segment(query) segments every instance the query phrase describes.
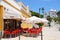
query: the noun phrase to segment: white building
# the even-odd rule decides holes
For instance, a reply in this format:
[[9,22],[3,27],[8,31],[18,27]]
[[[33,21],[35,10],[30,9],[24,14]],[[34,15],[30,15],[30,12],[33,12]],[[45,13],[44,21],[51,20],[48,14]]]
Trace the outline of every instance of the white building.
[[48,12],[48,15],[50,15],[50,17],[56,17],[56,13],[57,11],[53,9],[49,9],[51,10]]
[[44,12],[44,18],[48,17],[47,16],[47,12]]
[[57,11],[53,9],[51,9],[47,12],[44,12],[44,18],[46,18],[48,16],[53,17],[51,18],[56,17],[57,17],[57,13],[56,15]]

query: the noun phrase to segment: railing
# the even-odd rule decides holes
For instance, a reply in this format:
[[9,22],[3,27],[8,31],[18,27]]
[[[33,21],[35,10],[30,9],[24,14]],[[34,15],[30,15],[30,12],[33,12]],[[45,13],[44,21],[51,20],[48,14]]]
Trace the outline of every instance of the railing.
[[29,11],[28,7],[26,6],[21,2],[19,2],[18,5],[22,7],[20,8],[25,11],[28,15],[32,15],[31,14]]

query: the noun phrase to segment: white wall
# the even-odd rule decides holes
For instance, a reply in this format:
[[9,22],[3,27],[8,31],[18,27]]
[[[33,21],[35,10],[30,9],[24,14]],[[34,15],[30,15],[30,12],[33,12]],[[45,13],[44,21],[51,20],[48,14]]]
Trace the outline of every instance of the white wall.
[[15,12],[17,13],[15,14],[21,15],[21,12],[18,11],[6,3],[2,1],[1,4],[2,5],[6,8]]
[[22,7],[18,5],[15,0],[6,0],[6,1],[15,7],[20,10],[21,8]]

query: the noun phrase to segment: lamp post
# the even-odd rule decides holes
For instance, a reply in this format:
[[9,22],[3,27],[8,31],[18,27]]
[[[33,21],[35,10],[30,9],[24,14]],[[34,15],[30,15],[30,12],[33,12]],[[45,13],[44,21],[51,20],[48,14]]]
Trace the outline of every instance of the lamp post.
[[42,8],[41,11],[42,9],[43,16],[44,18],[44,10],[46,9]]
[[[41,7],[40,9],[39,7],[39,14],[40,14]],[[39,16],[39,17],[40,17],[41,16]]]
[[[43,34],[41,29],[41,40],[43,40]],[[42,8],[39,8],[39,13],[40,15],[40,10],[42,10]]]
[[41,7],[40,9],[39,7],[39,15],[40,13]]

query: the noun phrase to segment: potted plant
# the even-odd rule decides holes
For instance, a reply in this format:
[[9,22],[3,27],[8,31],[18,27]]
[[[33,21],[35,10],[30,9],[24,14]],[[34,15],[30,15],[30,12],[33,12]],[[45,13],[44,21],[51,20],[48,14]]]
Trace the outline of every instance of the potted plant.
[[47,16],[47,20],[50,22],[48,22],[49,28],[51,25],[50,24],[52,20],[53,19],[49,16]]

